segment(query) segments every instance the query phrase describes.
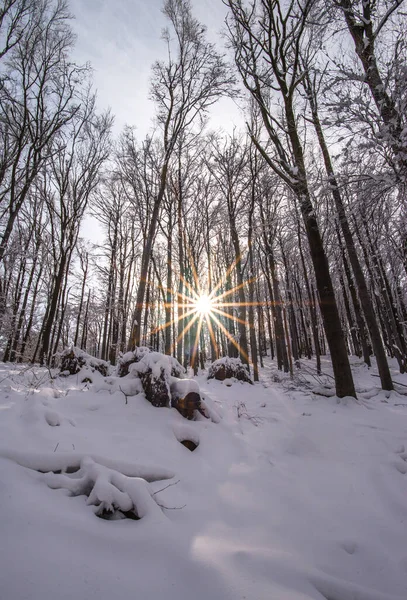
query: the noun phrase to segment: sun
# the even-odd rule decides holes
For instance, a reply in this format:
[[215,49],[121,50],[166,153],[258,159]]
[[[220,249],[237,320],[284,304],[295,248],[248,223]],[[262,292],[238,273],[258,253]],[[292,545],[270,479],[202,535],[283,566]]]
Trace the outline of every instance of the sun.
[[197,313],[203,316],[207,315],[212,312],[213,306],[213,300],[207,295],[200,295],[194,302],[194,306]]
[[[190,269],[193,278],[193,282],[179,273],[185,292],[177,291],[178,316],[174,316],[152,330],[156,333],[173,326],[177,322],[184,325],[175,337],[171,349],[171,354],[183,338],[187,340],[186,344],[192,349],[191,364],[195,366],[202,328],[206,326],[208,330],[213,351],[215,356],[220,356],[219,339],[218,333],[224,336],[237,350],[242,357],[248,362],[249,358],[247,354],[241,347],[235,336],[229,330],[226,324],[228,320],[241,323],[248,327],[248,322],[237,316],[233,309],[238,309],[243,306],[258,306],[264,304],[260,302],[236,301],[233,296],[245,285],[256,280],[255,277],[232,287],[222,288],[236,266],[242,260],[240,255],[227,269],[225,273],[221,276],[214,287],[211,285],[203,287],[200,282],[193,260],[190,261]],[[173,308],[173,302],[164,303],[165,308]],[[161,287],[165,292],[173,294],[173,290]],[[191,335],[195,337],[195,341],[191,340]]]

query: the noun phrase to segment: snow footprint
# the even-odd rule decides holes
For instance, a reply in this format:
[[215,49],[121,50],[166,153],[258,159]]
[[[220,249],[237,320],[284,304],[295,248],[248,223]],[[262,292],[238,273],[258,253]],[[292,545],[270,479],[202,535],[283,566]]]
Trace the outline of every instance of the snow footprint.
[[67,422],[72,426],[76,426],[76,424],[72,419],[64,417],[55,411],[51,410],[46,410],[44,414],[45,421],[46,421],[49,426],[54,427],[60,426],[63,421]]
[[357,542],[347,540],[340,543],[340,546],[344,549],[347,554],[352,555],[355,553],[358,547],[356,543]]
[[397,454],[401,460],[398,460],[393,463],[395,467],[398,472],[404,475],[407,474],[407,452],[405,451],[405,447],[406,446],[402,445],[395,451],[395,454]]
[[178,441],[192,452],[199,446],[200,440],[199,436],[197,432],[194,428],[187,424],[183,423],[177,423],[173,425],[173,431],[175,436]]

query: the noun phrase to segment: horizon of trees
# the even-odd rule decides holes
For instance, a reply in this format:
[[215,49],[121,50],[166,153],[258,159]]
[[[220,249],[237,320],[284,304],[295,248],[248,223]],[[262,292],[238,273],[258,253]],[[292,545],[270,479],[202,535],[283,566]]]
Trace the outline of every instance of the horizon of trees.
[[[406,17],[400,0],[292,0],[224,0],[229,9],[225,26],[231,63],[206,37],[205,28],[194,17],[189,0],[165,0],[163,10],[170,26],[162,33],[168,59],[152,64],[151,97],[156,107],[156,127],[145,139],[138,139],[134,128],[128,126],[114,140],[111,113],[98,111],[89,67],[74,64],[69,57],[74,43],[67,0],[6,0],[0,12],[0,337],[3,361],[52,363],[56,353],[71,342],[114,365],[120,353],[142,344],[177,357],[180,362],[195,369],[221,356],[239,356],[257,378],[265,356],[270,355],[281,370],[292,373],[302,359],[316,358],[317,371],[321,372],[321,356],[330,353],[338,396],[356,396],[348,356],[357,355],[369,366],[375,356],[383,389],[393,389],[387,357],[396,357],[401,373],[407,370],[407,235],[406,202],[407,160],[407,104]],[[211,131],[208,110],[221,96],[239,97],[246,102],[246,127],[229,133]],[[99,220],[104,232],[104,242],[92,245],[79,235],[87,214]],[[198,295],[214,293],[211,315],[197,319],[193,307]]]

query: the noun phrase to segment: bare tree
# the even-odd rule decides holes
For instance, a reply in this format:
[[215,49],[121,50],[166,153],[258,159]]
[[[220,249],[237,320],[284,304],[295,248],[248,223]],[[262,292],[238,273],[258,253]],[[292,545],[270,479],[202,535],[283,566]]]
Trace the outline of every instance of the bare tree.
[[52,152],[52,140],[73,117],[78,110],[79,100],[74,94],[84,70],[69,62],[68,54],[73,45],[74,37],[69,24],[70,15],[65,0],[43,0],[30,4],[29,21],[7,59],[6,75],[1,79],[0,98],[0,130],[2,134],[2,143],[0,159],[0,216],[2,228],[0,243],[0,264],[3,259],[16,218],[26,198],[31,185]]
[[268,145],[263,144],[260,132],[250,127],[251,138],[256,147],[268,164],[293,191],[299,204],[306,231],[317,284],[319,304],[332,360],[336,386],[336,392],[339,397],[356,395],[351,371],[328,263],[309,189],[305,159],[299,124],[295,111],[295,101],[297,90],[304,76],[301,66],[300,54],[303,49],[307,24],[314,0],[308,0],[304,3],[296,1],[292,2],[286,7],[278,0],[255,0],[247,9],[241,0],[236,1],[228,0],[231,16],[228,27],[230,38],[235,54],[235,61],[245,86],[257,104],[268,141]]
[[158,192],[154,200],[150,223],[142,253],[140,279],[138,288],[131,335],[129,341],[129,347],[137,345],[140,339],[142,313],[150,258],[160,210],[166,188],[169,163],[179,136],[198,120],[203,120],[207,110],[221,95],[229,93],[233,80],[226,64],[213,45],[206,40],[205,29],[199,21],[193,17],[189,0],[167,0],[164,4],[163,12],[169,20],[173,29],[174,39],[167,28],[163,33],[163,38],[167,45],[167,62],[155,62],[153,69],[153,78],[151,90],[151,96],[157,107],[157,119],[162,131],[164,152],[160,172],[160,183]]
[[54,240],[53,255],[55,268],[41,337],[40,361],[49,361],[51,352],[51,334],[59,302],[63,300],[64,280],[68,272],[73,252],[76,246],[81,222],[91,194],[99,180],[101,168],[110,151],[110,131],[113,118],[107,113],[98,116],[95,111],[95,98],[92,94],[84,103],[81,111],[77,113],[66,131],[60,132],[54,143],[57,151],[53,152],[50,173],[44,174],[43,191],[48,205]]
[[33,8],[34,0],[5,0],[2,7],[0,7],[0,60],[19,43],[24,34],[29,22],[30,14]]
[[[246,325],[247,319],[246,300],[243,277],[241,240],[239,234],[239,221],[242,214],[250,192],[250,181],[249,159],[250,149],[240,136],[234,135],[222,143],[219,139],[213,143],[212,160],[208,165],[222,195],[226,206],[231,238],[235,256],[235,270],[237,281],[237,291],[239,298],[237,323],[239,332],[239,353],[243,362],[249,365],[248,348]],[[230,299],[226,296],[226,302]]]
[[401,171],[404,182],[407,178],[407,142],[405,133],[406,121],[406,93],[405,76],[400,73],[402,88],[397,83],[398,67],[393,63],[403,59],[400,51],[405,43],[405,30],[401,35],[398,43],[394,45],[395,55],[392,59],[396,81],[392,88],[390,84],[390,72],[383,73],[377,53],[377,44],[379,36],[403,2],[403,0],[380,1],[372,0],[355,1],[351,0],[333,0],[334,4],[340,8],[354,44],[355,51],[360,61],[364,73],[363,81],[369,89],[382,123],[380,136],[393,152],[398,166]]
[[322,127],[318,110],[317,81],[307,72],[303,79],[303,83],[310,106],[312,120],[320,147],[331,191],[338,217],[339,224],[341,228],[352,269],[357,283],[359,296],[370,335],[383,389],[388,390],[393,389],[391,376],[375,313],[368,289],[366,279],[359,259],[347,216],[342,196]]

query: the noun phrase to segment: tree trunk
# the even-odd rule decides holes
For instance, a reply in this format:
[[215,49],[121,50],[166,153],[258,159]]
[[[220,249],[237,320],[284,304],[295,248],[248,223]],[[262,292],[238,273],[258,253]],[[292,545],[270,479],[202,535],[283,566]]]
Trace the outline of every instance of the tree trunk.
[[172,288],[173,283],[172,280],[172,227],[173,227],[171,215],[169,215],[168,229],[167,234],[167,282],[165,310],[165,321],[168,326],[165,329],[165,354],[170,355],[171,353],[171,337],[172,327],[169,325],[172,321],[172,301],[173,303]]
[[332,165],[330,155],[326,144],[318,114],[316,102],[308,79],[309,97],[313,120],[318,140],[321,150],[331,190],[345,242],[349,258],[358,288],[359,296],[372,342],[374,353],[376,357],[382,388],[386,390],[393,390],[393,385],[385,353],[371,300],[362,268],[361,267],[351,232],[342,198]]
[[298,228],[297,232],[300,256],[303,271],[303,275],[308,297],[308,301],[310,313],[311,325],[312,333],[314,344],[316,359],[317,373],[320,374],[321,372],[321,362],[320,358],[321,352],[319,342],[318,327],[316,307],[311,290],[311,286],[309,280],[303,252],[301,238],[300,226],[298,223]]
[[143,248],[141,263],[140,277],[136,300],[136,304],[131,325],[131,333],[128,344],[128,350],[132,350],[135,347],[140,345],[141,333],[141,322],[146,289],[149,266],[160,210],[166,187],[169,157],[164,161],[161,171],[159,191],[155,200],[152,213],[149,227]]
[[67,260],[67,256],[64,251],[61,256],[58,270],[54,278],[52,288],[51,297],[44,322],[44,328],[41,337],[41,343],[42,343],[40,355],[40,364],[43,365],[46,360],[48,363],[50,348],[51,334],[57,309],[59,296],[60,296],[62,283],[65,273],[65,268]]
[[78,313],[76,322],[76,326],[74,340],[74,346],[77,346],[79,335],[80,322],[82,314],[82,310],[84,301],[85,288],[87,279],[87,275],[88,269],[87,264],[83,273],[83,279],[81,289],[80,301],[78,309]]

